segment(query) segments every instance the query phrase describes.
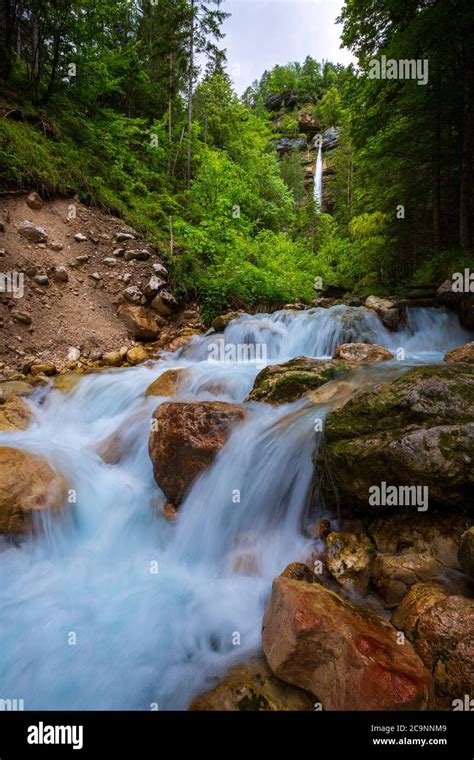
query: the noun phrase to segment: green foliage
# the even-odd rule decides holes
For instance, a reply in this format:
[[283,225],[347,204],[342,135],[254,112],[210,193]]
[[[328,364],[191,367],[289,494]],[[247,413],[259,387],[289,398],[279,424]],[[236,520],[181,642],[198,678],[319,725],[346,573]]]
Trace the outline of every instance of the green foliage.
[[283,180],[293,195],[295,201],[299,206],[305,197],[305,189],[304,184],[305,172],[301,163],[298,149],[295,149],[284,156],[281,163],[281,173]]
[[324,128],[341,125],[343,116],[342,111],[341,95],[336,86],[332,86],[326,92],[315,108],[316,115],[321,122]]
[[464,254],[461,249],[452,249],[440,252],[428,260],[422,263],[415,271],[412,279],[414,284],[425,285],[429,285],[435,282],[441,283],[443,280],[451,278],[454,272],[462,272],[466,269],[472,269],[472,258]]

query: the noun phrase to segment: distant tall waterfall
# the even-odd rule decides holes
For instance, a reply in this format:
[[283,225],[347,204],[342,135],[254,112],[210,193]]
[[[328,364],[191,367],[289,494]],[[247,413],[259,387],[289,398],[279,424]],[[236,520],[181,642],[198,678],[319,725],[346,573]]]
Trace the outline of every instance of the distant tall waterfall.
[[316,206],[320,209],[322,202],[322,141],[320,138],[319,142],[318,153],[315,166],[314,179],[314,195],[313,195]]

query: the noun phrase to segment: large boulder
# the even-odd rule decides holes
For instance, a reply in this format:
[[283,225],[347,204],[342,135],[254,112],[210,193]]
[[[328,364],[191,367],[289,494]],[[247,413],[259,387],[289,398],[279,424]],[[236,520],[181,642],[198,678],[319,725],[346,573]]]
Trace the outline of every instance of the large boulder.
[[406,642],[402,647],[397,641],[397,631],[385,620],[368,608],[351,604],[319,584],[288,577],[284,573],[273,581],[272,591],[263,622],[263,649],[272,670],[276,676],[312,693],[326,710],[424,710],[430,705],[431,685],[430,675],[410,644]]
[[403,630],[412,642],[421,659],[432,672],[440,707],[448,707],[454,698],[462,698],[466,694],[472,694],[474,687],[474,600],[459,595],[448,595],[447,591],[439,584],[416,584],[404,599],[392,617],[393,624]]
[[11,398],[17,396],[26,396],[32,391],[33,387],[32,385],[24,381],[18,380],[12,380],[0,383],[0,404],[3,404]]
[[293,401],[299,398],[305,393],[318,388],[325,383],[342,377],[350,371],[350,365],[336,360],[325,360],[313,359],[301,356],[279,365],[271,365],[263,369],[257,376],[252,390],[246,401],[263,401],[275,405]]
[[235,311],[231,311],[220,315],[214,319],[211,325],[217,332],[223,332],[230,322],[242,316],[244,312]]
[[[461,275],[464,273],[457,273],[450,279],[444,281],[437,291],[437,301],[439,305],[445,306],[457,312],[461,324],[468,329],[474,329],[474,293],[468,288],[464,287],[459,288],[456,281],[457,279],[456,274]],[[469,286],[472,287],[472,283],[468,282]],[[467,270],[468,276],[469,279],[469,270]]]
[[420,582],[432,580],[438,576],[442,568],[441,564],[436,560],[430,552],[407,552],[399,555],[383,554],[377,554],[372,570],[371,581],[378,594],[384,601],[387,608],[397,606],[408,592],[412,586]]
[[[427,366],[415,369],[393,382],[352,398],[343,407],[328,416],[325,426],[325,446],[316,457],[322,484],[329,499],[335,497],[335,489],[341,505],[365,510],[370,506],[369,497],[374,486],[416,486],[421,489],[427,487],[430,504],[449,505],[460,505],[472,499],[474,487],[474,367],[465,363],[437,366]],[[380,510],[384,505],[380,504],[375,507]]]
[[452,349],[445,354],[444,360],[447,362],[463,362],[474,363],[474,340],[468,343],[460,346],[456,348]]
[[234,425],[243,420],[245,413],[242,407],[233,403],[217,402],[193,402],[189,403],[165,402],[158,407],[153,414],[153,423],[149,441],[149,451],[152,462],[155,480],[170,501],[176,506],[182,502],[190,486],[196,477],[211,464],[216,455],[226,442]]
[[189,709],[193,711],[302,711],[312,709],[315,700],[309,693],[288,684],[276,678],[263,658],[256,658],[248,662],[234,667],[216,687],[195,699]]
[[146,410],[142,409],[125,419],[113,432],[96,444],[95,449],[100,458],[107,464],[115,465],[121,462],[136,446],[140,439],[141,429],[138,424],[145,420],[147,416]]
[[365,300],[364,306],[368,309],[373,310],[378,315],[382,322],[389,330],[393,331],[397,330],[404,316],[404,309],[398,305],[396,301],[372,295]]
[[355,343],[340,344],[337,348],[333,358],[344,361],[359,362],[375,362],[389,360],[394,358],[393,354],[387,349],[377,344]]
[[143,306],[123,305],[119,311],[119,316],[136,341],[153,341],[158,338],[160,325],[158,321],[157,316]]
[[10,397],[5,403],[0,404],[0,432],[11,432],[25,430],[29,427],[32,417],[32,413],[30,408],[26,402],[20,397]]
[[145,393],[146,397],[151,396],[173,397],[177,395],[180,384],[185,380],[189,378],[190,374],[189,370],[182,368],[165,370],[155,381],[149,385]]
[[407,515],[401,520],[398,514],[373,520],[368,527],[368,534],[372,540],[378,552],[385,554],[397,554],[401,552],[427,554],[431,554],[443,567],[456,570],[460,569],[458,557],[462,535],[471,524],[470,518],[465,515],[452,513],[430,514],[414,514]]
[[63,477],[52,469],[48,462],[42,457],[11,447],[0,447],[0,533],[15,534],[22,534],[30,531],[35,527],[34,516],[41,511],[48,510],[58,511],[64,505],[67,494],[67,485]]

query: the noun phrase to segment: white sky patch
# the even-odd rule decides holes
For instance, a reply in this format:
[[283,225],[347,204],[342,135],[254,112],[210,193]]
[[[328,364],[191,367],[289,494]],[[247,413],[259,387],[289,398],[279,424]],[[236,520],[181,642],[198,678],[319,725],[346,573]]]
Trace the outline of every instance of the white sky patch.
[[307,54],[319,61],[326,60],[347,65],[355,60],[350,51],[340,48],[341,26],[335,23],[343,5],[343,0],[225,0],[220,8],[232,14],[223,24],[223,30],[226,35],[221,43],[227,50],[228,70],[236,90],[239,95],[256,79],[277,64],[283,65],[293,61],[303,62]]

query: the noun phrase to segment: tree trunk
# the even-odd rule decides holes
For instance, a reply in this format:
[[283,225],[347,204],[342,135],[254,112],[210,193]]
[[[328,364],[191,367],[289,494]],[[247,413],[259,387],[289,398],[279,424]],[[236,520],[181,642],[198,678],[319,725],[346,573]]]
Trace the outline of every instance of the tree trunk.
[[439,94],[440,88],[440,69],[437,67],[434,78],[435,82],[435,89],[436,105],[434,125],[434,149],[432,157],[432,163],[433,169],[432,173],[433,211],[433,247],[435,252],[442,251],[442,229],[441,206],[441,118]]
[[49,80],[47,88],[43,100],[44,104],[48,102],[53,92],[56,79],[57,70],[59,61],[60,39],[59,35],[57,35],[54,40],[53,51],[53,58]]
[[172,135],[172,108],[173,86],[173,51],[170,51],[168,58],[169,70],[168,93],[168,136],[169,140],[168,153],[168,174],[170,177],[171,171],[171,157]]
[[[20,21],[18,18],[16,37],[16,57],[21,60],[22,43],[21,30],[21,26]],[[21,13],[21,9],[20,8],[19,13]]]
[[194,41],[195,25],[194,27],[195,17],[194,13],[195,5],[195,0],[191,0],[191,26],[190,33],[189,56],[189,67],[188,90],[188,117],[187,115],[188,131],[187,160],[187,187],[190,188],[191,176],[192,146],[192,126],[193,106],[192,102],[193,94],[194,58]]
[[9,0],[0,0],[0,27],[1,31],[0,48],[0,76],[8,81],[11,71],[11,62],[12,40],[14,28],[14,21],[15,17],[14,8],[14,4]]
[[469,256],[472,252],[472,222],[471,217],[472,197],[471,193],[472,187],[472,132],[474,128],[473,113],[473,88],[472,79],[474,71],[474,56],[470,41],[465,40],[464,63],[464,102],[462,124],[462,144],[460,192],[459,227],[460,243],[464,253]]

